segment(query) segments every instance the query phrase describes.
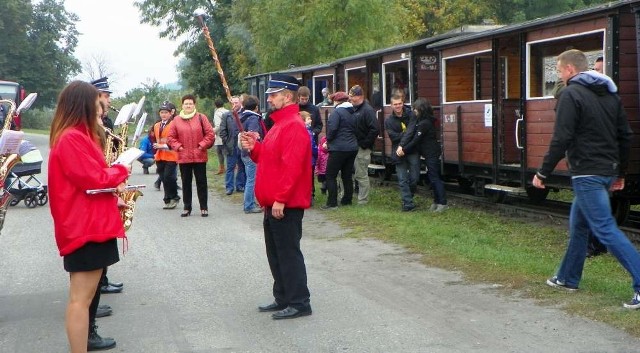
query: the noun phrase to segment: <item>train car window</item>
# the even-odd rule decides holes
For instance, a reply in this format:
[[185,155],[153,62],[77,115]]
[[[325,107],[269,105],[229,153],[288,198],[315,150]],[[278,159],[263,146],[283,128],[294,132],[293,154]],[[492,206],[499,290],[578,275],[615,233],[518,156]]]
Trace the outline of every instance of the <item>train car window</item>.
[[382,64],[383,71],[384,105],[389,105],[392,95],[400,91],[405,97],[405,103],[410,103],[412,100],[411,84],[410,79],[410,61],[407,59],[399,61],[386,63]]
[[459,102],[479,100],[491,100],[491,58],[487,56],[487,52],[479,52],[460,56],[451,57],[443,59],[442,71],[444,86],[443,90],[444,96],[444,102]]
[[373,72],[371,76],[372,84],[371,101],[370,103],[374,109],[379,110],[383,107],[382,102],[382,90],[380,89],[381,83],[380,84],[381,76],[379,72]]
[[[475,100],[491,100],[493,95],[492,86],[492,74],[493,70],[492,65],[492,58],[488,56],[475,57]],[[507,75],[507,61],[505,57],[501,57],[499,60],[499,86],[501,90],[501,95],[504,99],[508,99],[507,90],[507,83],[506,79]]]
[[[352,87],[355,85],[359,85],[363,88],[364,92],[369,92],[368,87],[369,87],[367,79],[367,74],[366,67],[362,66],[364,67],[360,67],[348,69],[345,70],[345,78],[346,86],[345,84],[346,89],[344,90],[348,91],[350,87]],[[368,99],[370,97],[364,97]]]
[[[328,105],[329,101],[327,97],[332,93],[334,93],[334,75],[323,75],[319,76],[313,76],[313,86],[312,90],[313,94],[313,104],[318,105]],[[322,92],[326,87],[326,95]]]
[[595,62],[596,57],[603,55],[605,44],[604,29],[574,35],[535,41],[527,43],[527,75],[528,79],[527,86],[527,98],[552,98],[555,89],[559,82],[556,66],[558,55],[566,50],[575,48],[584,52],[591,63]]

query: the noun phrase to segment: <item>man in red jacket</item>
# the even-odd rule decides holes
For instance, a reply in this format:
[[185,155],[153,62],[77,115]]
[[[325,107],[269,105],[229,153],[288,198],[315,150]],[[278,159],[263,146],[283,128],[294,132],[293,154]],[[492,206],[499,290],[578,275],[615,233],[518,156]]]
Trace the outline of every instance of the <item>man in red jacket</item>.
[[251,159],[257,163],[255,194],[260,204],[265,206],[265,213],[263,223],[267,256],[274,281],[273,289],[274,303],[259,306],[260,312],[273,312],[272,319],[288,319],[311,315],[310,294],[307,285],[306,268],[300,246],[304,209],[310,208],[311,198],[309,191],[311,187],[311,145],[308,132],[300,116],[297,101],[298,80],[289,75],[273,74],[269,82],[268,97],[267,101],[273,110],[270,116],[275,123],[262,142],[257,142],[258,137],[256,132],[244,132],[239,135],[243,149],[250,152]]

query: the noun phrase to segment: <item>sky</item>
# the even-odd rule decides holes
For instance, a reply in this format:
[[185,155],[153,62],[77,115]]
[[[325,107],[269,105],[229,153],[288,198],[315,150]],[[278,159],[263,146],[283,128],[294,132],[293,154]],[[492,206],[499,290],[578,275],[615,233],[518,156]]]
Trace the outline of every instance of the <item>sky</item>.
[[[109,79],[111,89],[114,97],[122,97],[128,91],[134,88],[141,87],[142,83],[155,79],[162,85],[176,82],[178,78],[176,67],[180,58],[172,56],[180,41],[159,38],[160,29],[146,24],[140,24],[140,16],[139,11],[134,5],[134,0],[111,0],[105,1],[83,0],[65,0],[65,7],[67,11],[75,13],[81,20],[75,25],[80,33],[75,53],[76,58],[82,63],[89,61],[92,56],[103,57],[109,71],[114,73]],[[89,80],[88,73],[83,72],[74,79]]]

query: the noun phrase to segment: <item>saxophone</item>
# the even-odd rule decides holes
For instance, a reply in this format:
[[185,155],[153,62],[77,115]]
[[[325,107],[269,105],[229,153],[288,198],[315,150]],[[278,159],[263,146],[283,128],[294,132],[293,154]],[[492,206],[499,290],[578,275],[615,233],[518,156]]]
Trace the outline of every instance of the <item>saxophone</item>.
[[[7,211],[13,196],[5,188],[6,179],[10,174],[11,169],[20,161],[18,154],[0,155],[0,231],[2,230]],[[0,133],[1,137],[2,132],[10,129],[11,124],[16,108],[15,102],[11,100],[0,100],[0,104],[5,103],[9,103],[10,108],[5,118],[4,124]]]
[[0,231],[2,230],[7,211],[13,196],[9,191],[4,188],[5,181],[10,171],[20,160],[17,154],[11,154],[9,155],[0,157],[0,189],[2,193],[0,196]]
[[[105,127],[106,141],[105,146],[103,151],[107,164],[111,165],[118,157],[122,153],[126,150],[126,145],[128,138],[128,124],[125,122],[120,129],[118,133],[114,133],[109,129]],[[132,224],[137,198],[144,194],[136,187],[134,188],[128,188],[124,191],[115,193],[124,203],[123,207],[120,208],[120,215],[125,231],[128,231]],[[114,141],[120,141],[115,149],[114,147]]]

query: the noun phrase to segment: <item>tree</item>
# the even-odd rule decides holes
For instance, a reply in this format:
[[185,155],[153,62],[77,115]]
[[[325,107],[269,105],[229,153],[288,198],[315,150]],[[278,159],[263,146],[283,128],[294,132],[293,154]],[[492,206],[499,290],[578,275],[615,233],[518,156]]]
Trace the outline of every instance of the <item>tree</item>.
[[85,58],[82,63],[82,68],[83,72],[87,73],[89,82],[103,77],[109,77],[111,82],[113,82],[114,72],[112,71],[104,54],[93,53],[89,58]]
[[234,59],[229,48],[229,43],[226,39],[226,20],[230,17],[229,13],[232,1],[228,0],[193,2],[187,2],[175,0],[139,0],[134,3],[140,10],[142,18],[142,23],[148,23],[161,28],[160,37],[166,37],[176,39],[181,36],[188,35],[188,39],[179,45],[176,51],[185,54],[187,60],[182,66],[181,77],[192,91],[200,97],[208,97],[225,96],[224,91],[207,46],[203,38],[200,27],[192,13],[201,6],[210,16],[206,21],[227,80],[233,92],[239,92],[243,86],[243,78],[235,68],[233,63]]
[[[231,23],[237,24],[242,23],[249,33],[258,64],[255,69],[259,72],[281,69],[291,64],[298,66],[329,61],[337,58],[398,44],[416,39],[424,30],[420,15],[415,10],[419,3],[415,0],[326,0],[322,1],[304,0],[293,3],[276,0],[236,0],[233,6]],[[258,12],[261,16],[252,16]]]
[[33,6],[30,1],[26,2],[22,0],[5,0],[2,9],[3,14],[0,18],[0,31],[3,35],[3,39],[0,43],[0,78],[19,82],[24,85],[27,90],[38,92],[39,97],[35,105],[42,106],[53,105],[58,93],[67,82],[68,78],[78,72],[80,68],[79,62],[74,58],[73,53],[77,44],[77,31],[74,23],[78,21],[77,16],[66,11],[62,0],[43,0]]

